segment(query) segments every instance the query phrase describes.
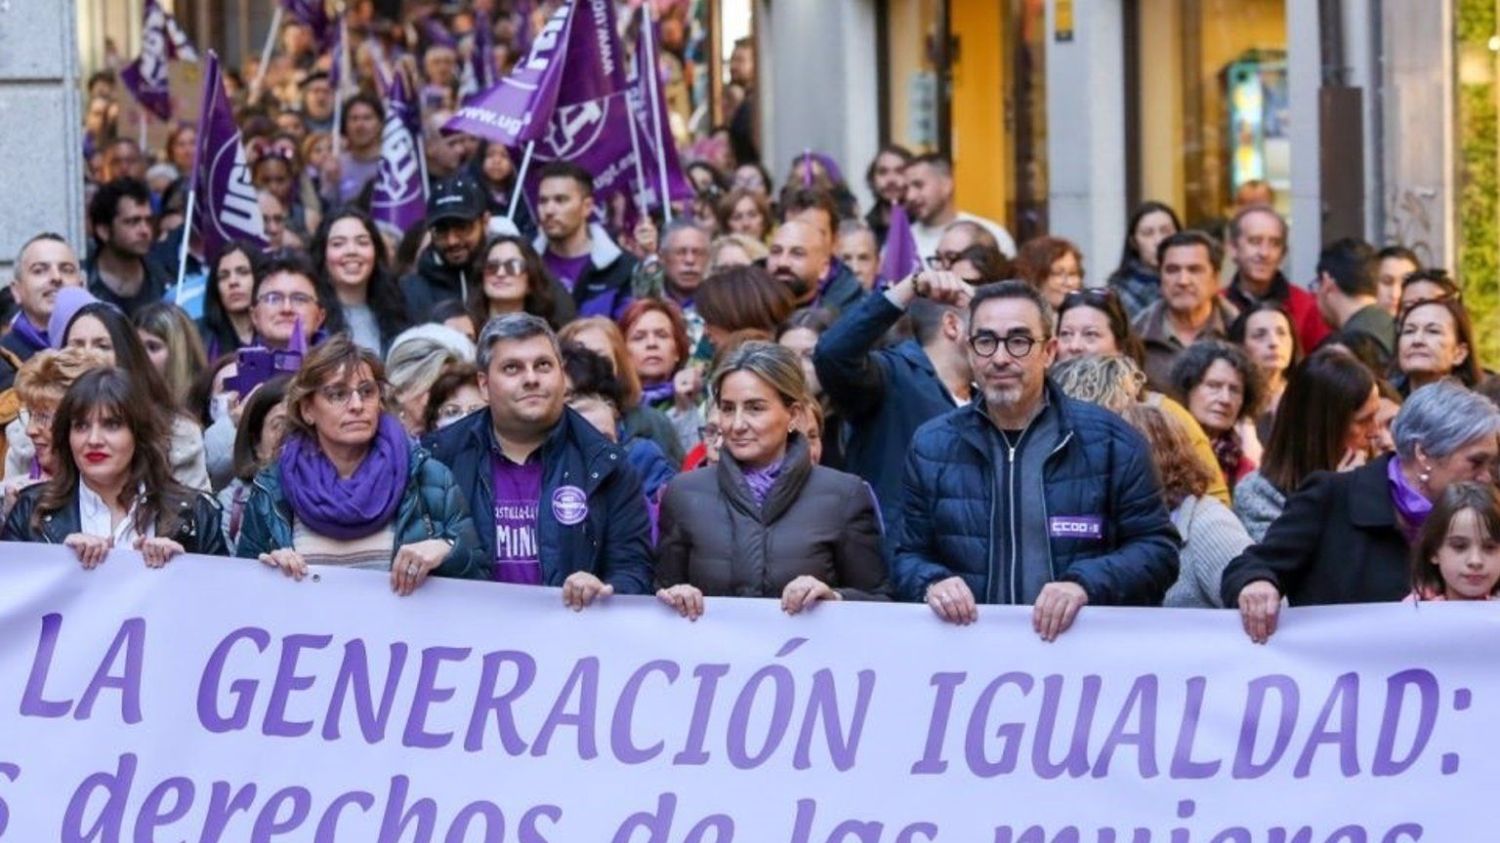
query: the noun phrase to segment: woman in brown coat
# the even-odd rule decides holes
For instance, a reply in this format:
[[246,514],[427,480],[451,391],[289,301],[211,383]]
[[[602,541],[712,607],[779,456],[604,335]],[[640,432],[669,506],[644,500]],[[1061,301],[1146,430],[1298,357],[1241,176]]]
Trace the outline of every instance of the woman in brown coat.
[[702,614],[704,596],[780,597],[783,611],[794,614],[821,600],[888,599],[887,572],[882,550],[882,535],[873,497],[866,483],[856,477],[812,464],[806,439],[793,431],[809,400],[802,368],[792,352],[773,343],[751,341],[729,353],[711,380],[723,435],[723,453],[717,466],[681,474],[667,486],[661,510],[657,575],[659,599],[692,620]]

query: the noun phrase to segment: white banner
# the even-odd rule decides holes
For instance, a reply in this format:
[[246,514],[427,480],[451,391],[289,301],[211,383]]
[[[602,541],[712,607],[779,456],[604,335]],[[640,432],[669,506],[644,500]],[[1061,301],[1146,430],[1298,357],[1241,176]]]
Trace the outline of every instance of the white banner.
[[1089,608],[1056,644],[1037,640],[1027,610],[985,606],[972,628],[944,626],[923,606],[829,603],[789,619],[773,601],[710,599],[703,619],[690,624],[648,598],[616,598],[578,614],[563,609],[557,590],[435,580],[403,600],[380,574],[328,570],[298,584],[256,563],[186,556],[155,572],[126,552],[85,573],[63,548],[0,544],[0,841],[514,841],[518,843],[1059,843],[1471,843],[1496,839],[1495,784],[1500,781],[1500,604],[1387,605],[1290,611],[1268,646],[1250,645],[1232,612]]

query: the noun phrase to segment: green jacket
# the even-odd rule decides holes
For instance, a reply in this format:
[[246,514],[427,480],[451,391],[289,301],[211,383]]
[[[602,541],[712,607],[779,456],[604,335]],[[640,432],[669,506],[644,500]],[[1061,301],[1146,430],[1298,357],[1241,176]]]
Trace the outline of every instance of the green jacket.
[[[450,578],[489,579],[493,567],[486,559],[463,493],[455,484],[450,470],[418,446],[412,446],[407,485],[394,519],[393,528],[396,537],[391,556],[402,546],[436,538],[452,541],[452,550],[433,574]],[[273,550],[292,547],[292,510],[283,494],[279,465],[273,463],[254,479],[235,553],[240,558],[254,558]]]

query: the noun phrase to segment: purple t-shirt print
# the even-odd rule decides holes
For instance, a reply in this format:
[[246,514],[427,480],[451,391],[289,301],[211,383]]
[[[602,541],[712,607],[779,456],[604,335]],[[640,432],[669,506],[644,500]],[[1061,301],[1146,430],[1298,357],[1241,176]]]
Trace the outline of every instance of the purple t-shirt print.
[[585,271],[590,261],[590,255],[586,254],[573,258],[567,258],[556,255],[549,250],[544,252],[543,259],[546,268],[571,292],[575,288],[577,280]]
[[543,477],[543,467],[538,453],[520,466],[499,454],[492,454],[492,469],[496,547],[494,566],[494,579],[500,582],[538,586],[542,581],[536,530]]

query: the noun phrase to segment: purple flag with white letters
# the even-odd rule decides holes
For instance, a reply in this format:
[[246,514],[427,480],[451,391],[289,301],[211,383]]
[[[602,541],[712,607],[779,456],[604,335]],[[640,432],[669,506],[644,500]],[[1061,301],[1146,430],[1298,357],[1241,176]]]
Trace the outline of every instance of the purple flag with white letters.
[[308,27],[319,50],[326,50],[335,37],[335,28],[332,19],[329,15],[324,0],[280,0],[283,9],[297,22]]
[[[561,5],[534,38],[528,57],[498,84],[471,97],[444,126],[445,131],[467,133],[512,147],[522,146],[581,120],[585,112],[597,111],[593,104],[625,88],[623,59],[614,27],[613,0],[572,0]],[[571,112],[562,114],[560,120],[554,120],[554,113],[571,108]]]
[[168,78],[168,63],[172,60],[197,61],[197,55],[185,32],[172,15],[166,12],[156,0],[145,0],[141,52],[137,59],[121,71],[121,81],[142,106],[163,120],[171,119],[173,111]]
[[203,92],[193,170],[194,213],[189,221],[194,239],[193,253],[202,259],[220,253],[225,246],[236,241],[246,241],[265,246],[264,226],[256,192],[252,184],[240,131],[235,122],[231,103],[222,81],[222,74],[217,54],[209,51],[203,79]]
[[886,284],[896,284],[908,276],[922,269],[922,262],[918,247],[904,205],[899,202],[893,204],[885,247],[882,256],[878,277]]
[[417,139],[420,131],[420,113],[415,99],[407,89],[405,78],[397,73],[385,96],[386,121],[383,129],[380,166],[371,199],[371,214],[375,222],[384,229],[400,235],[424,219],[426,201]]
[[[665,95],[665,81],[661,78],[659,57],[656,49],[657,37],[648,38],[646,26],[657,27],[650,17],[647,5],[642,6],[642,22],[637,39],[631,95],[633,110],[637,123],[645,182],[644,189],[651,207],[660,207],[658,196],[661,181],[659,161],[665,162],[669,200],[684,201],[691,200],[696,193],[682,168],[677,147],[670,129],[669,113]],[[657,135],[661,138],[661,153],[657,152]]]

